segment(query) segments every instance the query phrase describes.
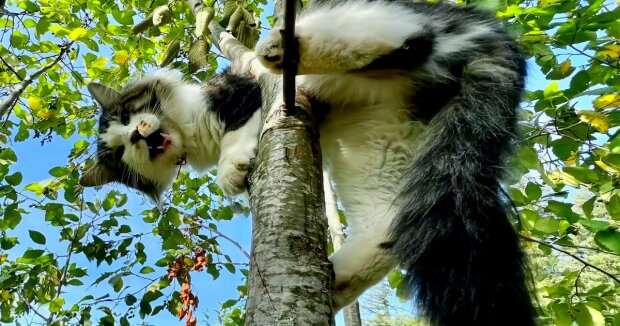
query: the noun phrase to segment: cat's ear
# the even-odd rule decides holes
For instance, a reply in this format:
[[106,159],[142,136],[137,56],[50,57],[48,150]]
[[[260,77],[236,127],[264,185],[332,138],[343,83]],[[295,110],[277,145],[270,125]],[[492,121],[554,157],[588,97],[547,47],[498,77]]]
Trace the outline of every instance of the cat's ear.
[[111,170],[100,163],[96,162],[91,168],[84,172],[79,181],[79,184],[84,187],[94,187],[103,185],[111,182],[118,181],[115,175]]
[[117,103],[120,98],[120,93],[111,88],[101,84],[97,83],[90,83],[86,86],[93,97],[99,104],[104,110],[109,108],[115,103]]

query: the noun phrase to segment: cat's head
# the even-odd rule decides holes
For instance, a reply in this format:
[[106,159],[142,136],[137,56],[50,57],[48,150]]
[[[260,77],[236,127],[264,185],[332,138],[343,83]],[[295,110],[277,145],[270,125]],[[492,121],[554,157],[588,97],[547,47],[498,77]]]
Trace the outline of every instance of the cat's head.
[[112,182],[119,182],[144,193],[157,202],[161,194],[171,183],[178,172],[178,162],[185,156],[183,131],[171,117],[171,112],[164,107],[173,95],[178,80],[164,76],[150,76],[139,80],[133,81],[120,92],[100,84],[92,83],[87,86],[89,91],[101,109],[95,164],[82,175],[80,184],[86,187],[103,185]]

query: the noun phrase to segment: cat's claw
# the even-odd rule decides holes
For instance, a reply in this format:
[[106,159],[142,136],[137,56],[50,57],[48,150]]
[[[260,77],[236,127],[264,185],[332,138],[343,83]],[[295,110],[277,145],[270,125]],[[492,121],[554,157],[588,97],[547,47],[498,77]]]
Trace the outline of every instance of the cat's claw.
[[246,162],[241,162],[223,161],[218,165],[217,182],[218,184],[226,196],[235,196],[243,193],[246,189],[246,178],[250,168],[250,161]]

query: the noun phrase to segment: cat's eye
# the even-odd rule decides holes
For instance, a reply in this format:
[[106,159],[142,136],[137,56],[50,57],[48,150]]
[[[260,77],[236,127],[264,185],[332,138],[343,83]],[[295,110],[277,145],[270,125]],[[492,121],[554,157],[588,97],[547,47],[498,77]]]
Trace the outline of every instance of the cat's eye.
[[116,160],[120,160],[124,154],[125,146],[120,145],[116,150],[115,149],[114,156]]
[[128,125],[130,119],[129,118],[129,112],[126,110],[122,110],[120,114],[120,120],[122,124],[127,125]]

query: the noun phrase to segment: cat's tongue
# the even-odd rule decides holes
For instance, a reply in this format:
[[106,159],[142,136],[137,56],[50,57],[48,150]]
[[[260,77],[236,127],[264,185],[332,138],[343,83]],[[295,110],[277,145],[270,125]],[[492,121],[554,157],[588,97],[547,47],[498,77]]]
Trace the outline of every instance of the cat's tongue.
[[153,158],[162,153],[168,148],[172,145],[172,139],[169,134],[165,133],[159,130],[148,136],[149,137],[144,138],[147,144],[149,150],[149,154],[151,158]]
[[163,133],[161,133],[161,135],[163,138],[162,144],[161,146],[165,147],[163,148],[168,148],[172,144],[172,140],[169,134]]

